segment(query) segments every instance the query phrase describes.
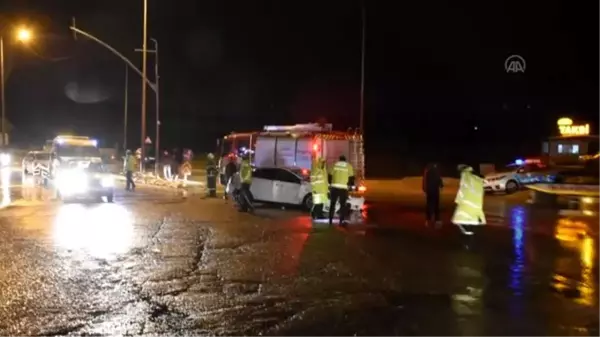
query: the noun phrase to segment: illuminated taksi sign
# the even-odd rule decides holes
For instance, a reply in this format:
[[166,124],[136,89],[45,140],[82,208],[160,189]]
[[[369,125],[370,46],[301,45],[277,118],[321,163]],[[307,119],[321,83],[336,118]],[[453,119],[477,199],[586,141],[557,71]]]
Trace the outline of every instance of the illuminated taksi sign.
[[589,124],[578,125],[574,125],[572,120],[569,118],[560,118],[557,123],[559,130],[561,136],[583,136],[590,135]]

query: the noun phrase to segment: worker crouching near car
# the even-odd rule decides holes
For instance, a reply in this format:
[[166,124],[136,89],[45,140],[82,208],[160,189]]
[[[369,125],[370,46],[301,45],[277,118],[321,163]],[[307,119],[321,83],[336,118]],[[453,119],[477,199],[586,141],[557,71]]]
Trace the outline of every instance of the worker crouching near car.
[[470,235],[474,233],[463,226],[470,226],[485,225],[486,221],[483,209],[484,192],[483,179],[474,174],[472,168],[466,165],[459,165],[458,169],[461,175],[459,188],[455,200],[456,208],[452,218],[452,223],[458,226],[464,234]]
[[329,188],[327,172],[325,161],[321,158],[313,158],[310,178],[312,193],[312,208],[311,213],[312,219],[324,219],[323,209],[325,204],[329,201],[328,196]]

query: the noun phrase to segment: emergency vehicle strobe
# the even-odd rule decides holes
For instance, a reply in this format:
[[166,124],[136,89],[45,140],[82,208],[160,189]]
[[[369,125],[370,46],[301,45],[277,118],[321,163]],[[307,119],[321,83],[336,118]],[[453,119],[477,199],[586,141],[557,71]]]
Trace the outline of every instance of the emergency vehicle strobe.
[[64,200],[69,200],[79,198],[88,198],[93,197],[97,198],[106,197],[108,202],[112,202],[114,197],[114,181],[112,176],[105,168],[96,141],[87,137],[62,135],[55,138],[52,142],[50,150],[50,160],[47,169],[49,173],[47,179],[46,185],[54,189],[56,196]]

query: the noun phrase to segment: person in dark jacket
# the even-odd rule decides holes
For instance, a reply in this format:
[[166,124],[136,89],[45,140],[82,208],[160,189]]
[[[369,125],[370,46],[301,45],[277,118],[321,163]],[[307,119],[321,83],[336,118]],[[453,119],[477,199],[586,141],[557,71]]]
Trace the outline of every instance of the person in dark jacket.
[[166,180],[172,180],[172,162],[173,160],[171,154],[166,150],[164,150],[162,155],[161,160],[163,171],[163,175]]
[[207,157],[206,171],[207,179],[206,184],[208,191],[208,197],[212,198],[217,197],[216,189],[217,181],[218,170],[214,159],[214,155],[210,152]]
[[232,180],[233,176],[237,173],[238,167],[237,168],[236,158],[232,156],[231,155],[228,159],[228,163],[225,167],[225,174],[224,174],[226,190],[224,194],[224,199],[227,199],[228,193],[230,193],[232,188],[231,183],[232,185]]
[[437,227],[441,225],[440,214],[440,193],[443,186],[443,181],[436,163],[433,163],[427,167],[424,172],[423,177],[422,189],[426,197],[426,205],[425,209],[426,217],[426,225],[430,225],[434,220]]
[[171,153],[171,168],[172,180],[178,181],[179,177],[179,172],[182,160],[181,154],[179,150],[176,148],[174,148]]

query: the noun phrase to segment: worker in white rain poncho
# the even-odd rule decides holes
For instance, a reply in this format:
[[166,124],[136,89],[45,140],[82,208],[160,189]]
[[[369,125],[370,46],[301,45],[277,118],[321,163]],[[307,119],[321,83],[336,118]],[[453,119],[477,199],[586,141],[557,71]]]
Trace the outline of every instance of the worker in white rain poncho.
[[456,208],[452,218],[452,223],[458,226],[464,234],[470,235],[474,233],[465,226],[470,226],[485,225],[486,221],[483,209],[484,190],[483,179],[474,174],[472,168],[466,165],[459,165],[457,169],[461,172],[460,185],[455,200]]

